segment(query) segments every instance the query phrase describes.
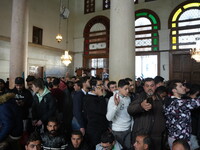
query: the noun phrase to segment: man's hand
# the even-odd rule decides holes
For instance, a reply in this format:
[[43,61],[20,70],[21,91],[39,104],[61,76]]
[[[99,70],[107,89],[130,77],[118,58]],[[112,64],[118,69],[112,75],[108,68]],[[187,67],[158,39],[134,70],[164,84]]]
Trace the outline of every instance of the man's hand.
[[38,126],[41,126],[43,124],[41,120],[37,121],[38,122],[34,125]]
[[84,128],[80,128],[80,130],[83,136],[85,135],[85,129]]
[[114,101],[116,106],[118,106],[118,105],[120,101],[119,95],[117,94],[115,94],[114,97]]
[[148,110],[152,109],[152,105],[149,103],[147,103],[147,100],[145,100],[141,103],[141,107],[146,111],[150,111]]

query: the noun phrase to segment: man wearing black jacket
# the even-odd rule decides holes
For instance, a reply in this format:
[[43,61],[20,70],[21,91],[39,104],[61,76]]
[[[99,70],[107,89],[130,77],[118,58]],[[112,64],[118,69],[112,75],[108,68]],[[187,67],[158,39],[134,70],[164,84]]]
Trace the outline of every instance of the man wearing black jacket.
[[42,79],[35,79],[33,82],[33,86],[32,88],[35,93],[34,99],[32,107],[32,114],[33,126],[39,127],[40,128],[47,125],[47,122],[50,117],[55,116],[56,110],[56,102],[55,100],[48,89],[46,88]]
[[105,98],[103,96],[103,85],[101,80],[93,79],[90,82],[91,90],[84,98],[84,112],[86,116],[87,120],[86,133],[86,137],[91,147],[91,150],[94,149],[97,144],[101,142],[100,140],[102,133],[104,133],[107,129],[108,131],[108,122],[106,118],[107,108],[107,106]]

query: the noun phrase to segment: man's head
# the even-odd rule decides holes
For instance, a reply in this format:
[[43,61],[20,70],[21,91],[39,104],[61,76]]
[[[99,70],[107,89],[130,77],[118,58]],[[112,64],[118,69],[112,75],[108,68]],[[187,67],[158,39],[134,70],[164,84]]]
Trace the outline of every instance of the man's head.
[[58,88],[60,83],[60,79],[58,78],[54,78],[52,82],[52,84],[54,88]]
[[80,79],[80,80],[82,83],[83,88],[85,89],[89,89],[90,87],[90,77],[89,76],[85,76]]
[[163,86],[160,86],[156,88],[155,93],[158,97],[159,99],[164,100],[167,96],[168,95],[167,88]]
[[108,83],[109,83],[109,79],[108,78],[104,78],[106,79],[103,79],[103,82],[105,90],[109,90]]
[[24,79],[21,77],[16,77],[15,80],[15,86],[18,91],[21,91],[24,87]]
[[38,93],[40,89],[41,90],[42,88],[42,91],[45,87],[43,80],[44,79],[39,78],[37,79],[36,79],[32,82],[33,86],[32,84],[32,90],[36,93]]
[[71,142],[73,146],[75,149],[79,148],[83,140],[83,136],[81,132],[82,131],[73,131],[71,134]]
[[102,147],[107,150],[112,150],[115,144],[115,140],[114,135],[110,132],[106,132],[102,134],[101,137],[101,147]]
[[75,81],[74,86],[73,86],[75,91],[78,91],[82,89],[82,82],[78,80],[79,81]]
[[51,118],[48,120],[47,129],[48,131],[51,136],[55,136],[57,134],[58,130],[59,127],[58,122],[56,118]]
[[118,83],[118,89],[120,94],[124,96],[128,96],[129,90],[129,82],[124,79],[120,79]]
[[5,81],[2,79],[0,79],[0,91],[3,91],[5,88]]
[[156,76],[154,79],[156,87],[156,88],[160,86],[164,86],[164,78],[160,76]]
[[136,138],[136,140],[134,144],[135,150],[151,150],[152,148],[152,142],[151,138],[147,135],[138,135]]
[[186,94],[186,90],[185,86],[183,86],[182,82],[179,80],[171,80],[170,82],[169,80],[168,87],[167,85],[169,93],[179,98],[181,98],[182,95]]
[[28,88],[32,90],[32,83],[35,79],[35,77],[30,75],[26,78],[26,80]]
[[156,88],[155,83],[153,78],[146,78],[145,80],[144,78],[144,83],[143,88],[147,95],[150,96],[154,94]]
[[129,92],[132,93],[134,92],[135,86],[133,80],[130,78],[125,78],[125,80],[129,82]]
[[117,83],[114,81],[110,81],[110,83],[109,81],[107,85],[110,92],[113,92],[117,90]]
[[182,139],[178,139],[174,141],[172,146],[172,150],[190,150],[190,147],[187,141]]
[[26,143],[25,148],[27,150],[41,150],[41,138],[37,132],[33,132],[28,139]]
[[103,88],[103,84],[102,80],[94,78],[90,80],[91,92],[92,92],[97,95],[101,95],[102,94],[104,89]]

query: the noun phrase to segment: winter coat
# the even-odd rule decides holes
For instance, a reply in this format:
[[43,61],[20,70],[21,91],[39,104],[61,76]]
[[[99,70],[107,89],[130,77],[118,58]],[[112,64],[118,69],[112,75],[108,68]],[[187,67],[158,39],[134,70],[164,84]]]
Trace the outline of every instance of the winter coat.
[[41,103],[40,101],[39,103],[39,99],[37,95],[35,93],[34,98],[34,99],[32,107],[32,119],[35,120],[40,120],[44,123],[42,124],[47,124],[48,119],[54,115],[56,114],[56,102],[54,98],[53,97],[50,92],[48,93],[42,97]]
[[19,139],[22,134],[23,130],[23,126],[22,117],[21,117],[19,109],[14,99],[15,95],[14,93],[7,93],[0,96],[0,142],[4,140],[9,136],[13,139]]

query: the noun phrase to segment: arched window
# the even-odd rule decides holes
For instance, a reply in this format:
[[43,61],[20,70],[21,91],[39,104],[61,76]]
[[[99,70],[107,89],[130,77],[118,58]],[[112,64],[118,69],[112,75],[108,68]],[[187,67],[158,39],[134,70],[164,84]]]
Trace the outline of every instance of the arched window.
[[172,50],[183,49],[190,49],[195,47],[196,45],[196,40],[200,38],[200,2],[196,1],[193,1],[189,3],[187,2],[185,2],[176,7],[171,14],[169,20],[169,28],[171,29],[170,34],[170,38],[171,48]]
[[141,10],[136,11],[135,16],[135,43],[136,51],[158,51],[159,49],[159,38],[158,31],[160,28],[160,22],[157,16],[153,11],[145,9]]
[[88,22],[85,27],[84,32],[84,46],[83,65],[84,67],[93,68],[108,68],[109,47],[109,26],[110,26],[108,17],[103,16],[97,16],[88,21]]

